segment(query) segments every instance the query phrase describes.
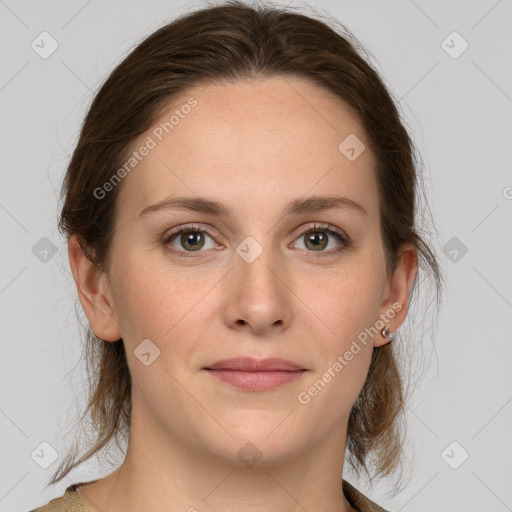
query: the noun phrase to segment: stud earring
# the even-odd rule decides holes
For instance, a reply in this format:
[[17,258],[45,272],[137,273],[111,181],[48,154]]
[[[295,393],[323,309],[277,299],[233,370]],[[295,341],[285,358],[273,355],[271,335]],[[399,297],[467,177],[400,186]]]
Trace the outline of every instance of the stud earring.
[[381,331],[381,335],[385,338],[390,338],[392,341],[393,337],[393,336],[389,327],[390,326],[385,326]]

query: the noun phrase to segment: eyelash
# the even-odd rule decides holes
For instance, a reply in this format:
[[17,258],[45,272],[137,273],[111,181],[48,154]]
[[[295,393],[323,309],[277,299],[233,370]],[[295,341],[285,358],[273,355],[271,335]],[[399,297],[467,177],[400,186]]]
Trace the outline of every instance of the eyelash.
[[[297,238],[302,237],[310,232],[323,231],[335,236],[343,244],[340,248],[327,251],[306,251],[312,254],[307,257],[312,257],[316,258],[321,257],[328,256],[341,251],[347,249],[351,246],[351,240],[340,230],[336,227],[330,224],[320,224],[314,223],[313,226],[308,226],[301,231]],[[173,239],[182,233],[187,232],[196,232],[205,233],[212,238],[215,236],[207,230],[195,225],[185,225],[177,228],[163,239],[163,245],[168,246]],[[183,251],[167,247],[171,252],[184,259],[194,259],[199,256],[189,254],[193,251]],[[196,251],[200,253],[204,251]]]

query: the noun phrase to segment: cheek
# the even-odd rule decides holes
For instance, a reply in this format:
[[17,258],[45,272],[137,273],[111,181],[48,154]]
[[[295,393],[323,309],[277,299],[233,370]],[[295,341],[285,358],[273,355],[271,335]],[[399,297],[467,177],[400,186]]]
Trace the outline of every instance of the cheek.
[[316,370],[299,390],[295,398],[296,406],[306,423],[310,424],[312,429],[318,429],[318,418],[321,418],[321,423],[326,429],[328,425],[345,425],[348,420],[352,407],[361,392],[367,377],[373,349],[371,345],[354,342],[349,338],[338,340],[337,346],[324,346],[326,358],[323,365],[319,366]]
[[153,265],[147,254],[142,252],[138,255],[126,256],[118,267],[118,271],[115,303],[119,321],[126,332],[126,336],[131,343],[136,343],[146,338],[153,339],[159,345],[175,331],[179,329],[183,321],[201,298],[210,285],[208,279],[187,279],[186,275],[160,262]]
[[314,277],[313,281],[309,278],[302,281],[297,294],[310,312],[308,315],[317,326],[324,336],[332,350],[342,350],[346,343],[374,324],[378,318],[382,289],[382,276],[369,266],[361,265],[347,265],[326,274]]
[[[302,404],[309,401],[324,409],[334,422],[344,411],[335,404],[353,404],[360,392],[366,380],[373,350],[373,336],[380,336],[379,329],[374,328],[378,319],[382,285],[382,278],[370,255],[366,259],[362,257],[359,261],[359,265],[348,265],[331,273],[329,278],[316,279],[314,288],[310,286],[305,303],[314,314],[307,315],[315,325],[310,330],[318,333],[317,352],[319,364],[308,383]],[[301,292],[305,294],[306,288]]]

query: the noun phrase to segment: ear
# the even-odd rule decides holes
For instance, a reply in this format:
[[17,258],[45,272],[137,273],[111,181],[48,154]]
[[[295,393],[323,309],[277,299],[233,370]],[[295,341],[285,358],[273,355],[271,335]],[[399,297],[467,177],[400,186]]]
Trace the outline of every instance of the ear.
[[86,315],[92,330],[97,337],[105,341],[117,341],[122,337],[119,328],[112,298],[110,285],[107,274],[103,272],[87,258],[75,234],[68,239],[68,255],[71,269],[82,307]]
[[[380,317],[393,333],[402,325],[406,318],[408,309],[408,304],[410,293],[418,267],[418,260],[416,248],[411,243],[407,243],[402,246],[394,273],[389,279],[384,293],[380,311]],[[378,347],[390,342],[390,338],[384,338],[379,332],[374,338],[374,346]]]

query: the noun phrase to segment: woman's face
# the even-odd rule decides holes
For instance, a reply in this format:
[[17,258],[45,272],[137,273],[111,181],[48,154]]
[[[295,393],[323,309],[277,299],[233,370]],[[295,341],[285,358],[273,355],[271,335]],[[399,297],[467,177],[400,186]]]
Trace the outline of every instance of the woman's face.
[[[112,309],[110,330],[120,329],[111,339],[123,338],[133,381],[133,425],[143,425],[148,435],[227,460],[245,463],[251,459],[269,462],[306,452],[322,442],[343,448],[349,413],[366,379],[373,347],[388,342],[379,332],[384,324],[394,332],[403,320],[406,282],[401,274],[394,281],[387,276],[380,230],[378,193],[374,169],[376,163],[359,121],[341,102],[321,88],[300,79],[276,78],[225,85],[205,85],[191,89],[174,101],[135,146],[136,162],[120,185],[112,250],[112,265],[107,287]],[[280,358],[295,364],[302,371],[289,372],[290,368],[254,373],[232,370],[236,364],[219,364],[227,370],[209,371],[216,362],[234,358]],[[179,197],[182,205],[164,206]],[[177,228],[186,230],[173,237]]]

